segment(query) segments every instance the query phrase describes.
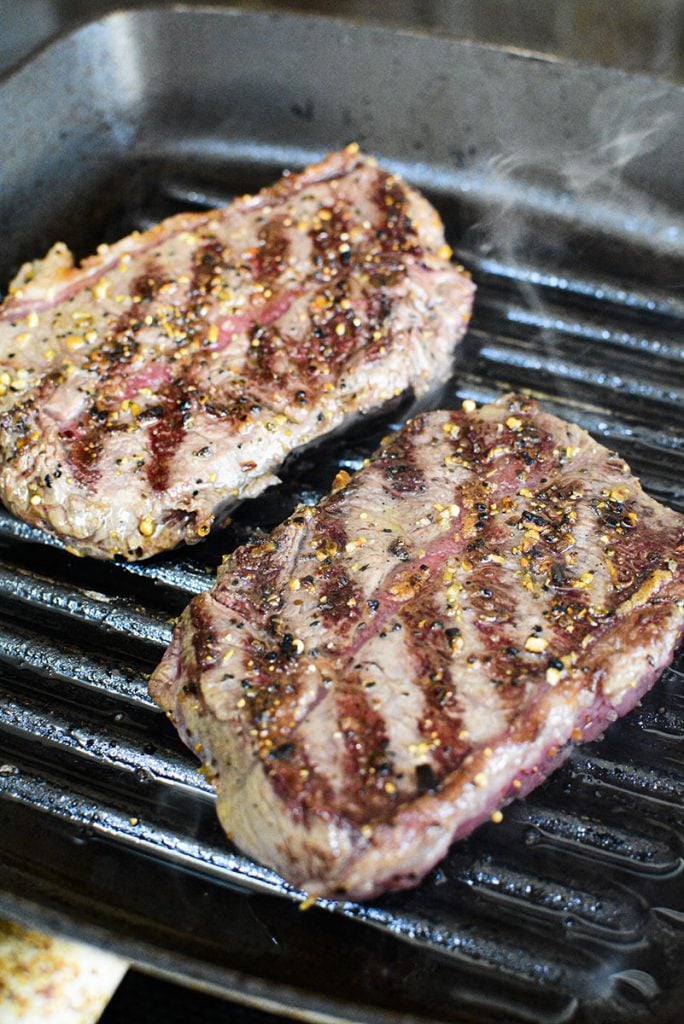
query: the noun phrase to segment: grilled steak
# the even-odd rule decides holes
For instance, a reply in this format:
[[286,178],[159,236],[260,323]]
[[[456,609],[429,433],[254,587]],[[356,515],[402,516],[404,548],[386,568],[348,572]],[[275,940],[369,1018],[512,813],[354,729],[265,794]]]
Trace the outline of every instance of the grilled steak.
[[23,267],[0,311],[0,500],[26,521],[60,535],[75,552],[101,557],[141,558],[207,534],[214,519],[238,500],[268,487],[289,452],[411,387],[419,393],[448,372],[453,350],[468,321],[474,286],[462,269],[450,264],[440,219],[426,200],[351,147],[253,197],[243,197],[222,211],[174,216],[148,232],[133,234],[75,267],[66,247],[57,244],[44,260]]
[[533,401],[510,395],[485,408],[420,415],[390,440],[353,479],[337,479],[338,489],[314,508],[301,507],[265,541],[240,548],[225,561],[214,590],[194,598],[178,623],[171,646],[151,681],[151,692],[204,761],[217,787],[219,817],[239,847],[312,894],[344,894],[359,898],[414,884],[443,856],[452,840],[466,835],[505,803],[537,786],[575,742],[596,738],[609,723],[632,708],[669,662],[684,625],[683,518],[646,495],[623,461],[592,440],[584,431],[540,410]]

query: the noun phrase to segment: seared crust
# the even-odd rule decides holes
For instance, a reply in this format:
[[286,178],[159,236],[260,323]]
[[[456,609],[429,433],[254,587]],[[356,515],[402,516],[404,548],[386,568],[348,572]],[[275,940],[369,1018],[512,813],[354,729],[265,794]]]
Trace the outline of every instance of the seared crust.
[[216,516],[268,486],[288,453],[407,389],[420,393],[448,371],[454,348],[464,332],[470,313],[474,285],[462,269],[450,264],[440,219],[425,199],[351,147],[253,196],[242,197],[224,210],[174,216],[148,232],[133,234],[76,266],[66,246],[56,245],[44,260],[23,267],[0,311],[0,499],[24,520],[61,536],[73,551],[98,557],[142,558],[206,535]]
[[309,892],[369,897],[384,890],[415,884],[449,847],[506,802],[532,789],[568,753],[571,743],[594,739],[613,720],[630,710],[668,664],[684,627],[683,518],[646,495],[623,462],[576,427],[545,413],[531,400],[509,396],[485,408],[420,415],[384,445],[367,467],[314,508],[301,508],[264,543],[242,547],[226,560],[213,591],[196,597],[179,621],[172,645],[150,682],[151,692],[214,776],[221,822],[240,847]]

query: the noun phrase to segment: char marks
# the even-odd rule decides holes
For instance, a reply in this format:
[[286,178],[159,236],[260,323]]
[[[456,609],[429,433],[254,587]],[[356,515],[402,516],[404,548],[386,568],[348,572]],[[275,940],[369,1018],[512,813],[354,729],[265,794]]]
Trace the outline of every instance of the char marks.
[[224,264],[224,248],[217,239],[210,239],[203,242],[193,254],[192,263],[191,288],[189,292],[190,304],[188,312],[195,312],[197,303],[201,302],[213,288],[221,283],[221,274]]
[[154,490],[163,491],[168,487],[170,468],[174,457],[185,435],[186,424],[192,412],[194,387],[189,383],[187,375],[178,377],[157,394],[158,405],[154,407],[153,422],[148,432],[149,457],[145,463],[147,477]]
[[393,175],[382,175],[378,182],[374,198],[377,207],[381,214],[376,230],[376,236],[380,250],[386,258],[389,266],[394,266],[400,259],[400,254],[408,254],[419,259],[423,254],[423,250],[416,240],[416,234],[408,207],[406,190],[400,181]]
[[[211,712],[192,715],[192,736],[202,735],[225,778],[248,772],[250,827],[234,836],[252,854],[312,891],[367,896],[424,874],[444,852],[450,837],[464,835],[509,799],[537,784],[575,740],[593,739],[613,718],[631,708],[669,659],[684,625],[684,555],[681,518],[647,497],[624,465],[580,430],[542,412],[530,399],[510,396],[484,409],[422,414],[386,442],[367,466],[314,508],[301,508],[266,541],[239,549],[223,565],[214,594],[232,616],[227,625],[218,613],[211,641],[187,611],[177,627],[176,646],[212,651],[199,685]],[[181,684],[199,658],[190,652],[187,671],[170,655],[151,691],[182,723],[188,710]],[[244,743],[237,767],[220,753],[236,736]],[[213,659],[213,636],[220,636],[228,668]],[[168,671],[178,675],[177,695],[169,697]],[[228,807],[218,797],[226,827],[234,827]],[[265,833],[261,812],[273,823]],[[217,722],[230,732],[224,741]]]
[[386,721],[372,706],[372,690],[361,689],[352,673],[338,688],[336,694],[338,728],[344,744],[344,753],[342,765],[346,781],[342,794],[335,795],[338,807],[342,796],[343,804],[341,809],[345,817],[361,825],[370,818],[381,817],[391,814],[396,802],[397,788],[393,778],[393,767]]
[[[0,497],[22,517],[63,537],[75,551],[100,557],[140,558],[206,536],[217,513],[268,485],[290,452],[412,387],[418,394],[446,372],[469,317],[473,288],[464,271],[448,262],[439,219],[421,196],[352,148],[220,211],[181,215],[107,248],[76,268],[66,247],[57,246],[22,279],[23,302],[9,296],[0,315],[0,363],[13,383],[0,394],[0,458],[4,461]],[[69,469],[48,492],[41,481],[66,463]]]
[[255,278],[266,286],[276,282],[286,269],[287,257],[290,250],[290,244],[285,223],[287,217],[277,216],[272,218],[259,228],[258,234],[259,244],[254,257],[253,270]]
[[387,449],[383,463],[384,478],[390,490],[397,496],[426,491],[425,477],[419,466],[418,454],[411,442],[412,432],[420,430],[422,420],[416,420],[405,429],[401,440],[395,440]]
[[[409,387],[420,393],[448,370],[453,349],[465,330],[474,288],[463,271],[449,264],[438,217],[424,199],[353,148],[222,210],[178,216],[143,234],[130,236],[75,269],[64,246],[33,268],[19,322],[0,315],[0,360],[13,382],[0,397],[1,497],[22,517],[65,538],[73,550],[101,557],[139,558],[206,535],[217,512],[269,485],[289,452],[342,425],[348,417],[376,408]],[[70,469],[48,493],[41,482],[64,462]],[[11,295],[4,308],[18,308]]]
[[[163,272],[153,261],[148,261],[143,273],[134,279],[130,286],[131,306],[117,317],[109,333],[101,344],[90,349],[85,360],[85,368],[96,376],[97,383],[92,404],[83,411],[76,421],[68,424],[61,430],[61,438],[66,447],[68,462],[77,481],[87,489],[92,489],[99,476],[98,463],[109,435],[129,428],[129,424],[120,421],[121,405],[128,399],[130,370],[139,350],[138,332],[143,325],[149,309],[166,280]],[[133,393],[138,389],[134,384]]]

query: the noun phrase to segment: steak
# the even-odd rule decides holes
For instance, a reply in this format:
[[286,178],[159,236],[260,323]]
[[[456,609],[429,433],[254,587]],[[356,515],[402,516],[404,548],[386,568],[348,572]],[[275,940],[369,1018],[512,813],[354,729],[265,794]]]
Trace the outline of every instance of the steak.
[[352,146],[252,197],[242,197],[224,210],[178,215],[141,234],[136,232],[111,246],[103,245],[77,268],[66,246],[57,243],[44,260],[23,266],[0,310],[0,499],[22,519],[62,537],[70,551],[93,556],[138,559],[207,535],[214,520],[242,498],[254,496],[270,484],[289,452],[411,388],[418,394],[449,373],[452,356],[469,318],[474,288],[467,273],[452,263],[438,215],[423,197]]
[[332,493],[314,507],[301,507],[266,540],[241,547],[226,559],[213,590],[196,597],[180,618],[170,647],[150,681],[151,693],[203,761],[216,786],[221,824],[239,847],[309,893],[364,898],[417,883],[459,838],[540,783],[577,742],[596,739],[609,724],[634,706],[668,664],[684,627],[684,519],[645,494],[625,463],[577,427],[546,413],[528,398],[510,395],[486,407],[421,414],[391,438],[358,475],[337,477]]

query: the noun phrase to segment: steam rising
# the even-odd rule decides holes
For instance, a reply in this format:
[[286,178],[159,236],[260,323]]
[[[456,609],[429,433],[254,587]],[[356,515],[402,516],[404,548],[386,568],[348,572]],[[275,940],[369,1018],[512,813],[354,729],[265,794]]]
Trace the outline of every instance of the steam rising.
[[[506,142],[502,139],[502,153],[489,161],[487,173],[498,199],[494,214],[480,221],[478,233],[487,248],[494,248],[503,258],[527,262],[529,243],[524,223],[529,210],[520,210],[521,205],[542,207],[562,220],[583,222],[605,233],[624,237],[627,244],[645,244],[680,253],[684,231],[684,220],[674,207],[680,197],[668,192],[665,175],[660,182],[652,172],[650,159],[670,137],[680,131],[678,115],[667,107],[671,89],[651,83],[635,106],[632,92],[626,93],[618,85],[597,95],[588,121],[587,142],[582,148],[563,148],[555,136],[544,149],[531,150],[526,147],[506,152]],[[557,188],[548,188],[555,180]]]
[[501,126],[501,153],[488,161],[483,176],[484,216],[467,232],[464,240],[484,269],[508,277],[516,283],[520,298],[507,301],[504,314],[511,326],[512,339],[487,338],[481,351],[487,361],[510,366],[513,381],[522,377],[530,389],[544,393],[553,378],[553,389],[565,393],[575,407],[598,385],[649,399],[676,401],[674,380],[662,393],[648,381],[622,377],[621,357],[614,344],[656,352],[665,342],[646,336],[630,339],[626,333],[614,338],[613,324],[599,322],[608,313],[597,303],[596,320],[576,319],[561,296],[564,289],[600,299],[612,291],[613,302],[631,301],[620,282],[642,279],[649,291],[649,274],[654,278],[653,295],[675,293],[673,312],[683,279],[675,265],[681,259],[684,221],[674,206],[682,197],[667,191],[675,175],[657,174],[658,167],[672,157],[668,143],[681,131],[681,119],[671,107],[672,88],[646,81],[646,88],[637,101],[622,81],[597,95],[578,148],[565,147],[561,132],[550,129],[549,145],[541,150],[522,143],[513,150],[508,125]]

